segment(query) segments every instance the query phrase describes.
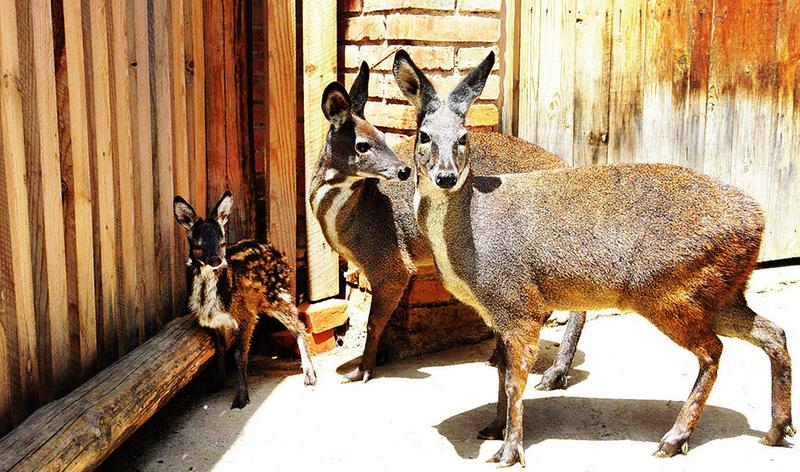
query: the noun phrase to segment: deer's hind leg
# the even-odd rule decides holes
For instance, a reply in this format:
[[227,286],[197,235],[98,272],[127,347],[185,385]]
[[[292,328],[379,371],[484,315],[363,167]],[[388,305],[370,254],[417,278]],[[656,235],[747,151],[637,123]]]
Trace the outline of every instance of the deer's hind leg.
[[234,344],[234,358],[237,370],[237,384],[234,398],[231,409],[240,409],[245,407],[250,401],[247,380],[247,371],[249,356],[250,344],[254,329],[256,320],[256,316],[250,317],[239,317],[238,330]]
[[317,380],[315,369],[311,360],[306,335],[306,329],[304,325],[300,320],[298,310],[289,294],[283,294],[280,301],[267,309],[266,313],[270,316],[276,319],[288,329],[296,339],[300,353],[301,359],[301,364],[304,376],[304,385],[309,386],[314,385]]
[[540,382],[535,388],[539,390],[546,390],[565,389],[567,386],[567,379],[574,357],[586,318],[586,311],[582,312],[570,312],[570,314],[564,335],[553,363],[543,374]]
[[686,303],[685,305],[655,312],[639,311],[644,315],[665,334],[677,344],[692,352],[698,358],[699,372],[694,385],[673,426],[662,438],[654,455],[660,457],[671,457],[680,452],[686,454],[688,450],[688,441],[700,417],[717,376],[719,361],[722,350],[722,343],[708,324],[713,316],[703,311],[692,304]]
[[742,339],[762,349],[770,357],[772,384],[772,422],[770,430],[761,442],[767,445],[773,446],[782,444],[786,436],[793,436],[797,431],[792,423],[791,400],[791,385],[792,381],[791,366],[791,361],[786,344],[786,336],[782,329],[770,321],[758,315],[749,307],[743,294],[739,294],[715,317],[712,323],[712,329],[720,335]]

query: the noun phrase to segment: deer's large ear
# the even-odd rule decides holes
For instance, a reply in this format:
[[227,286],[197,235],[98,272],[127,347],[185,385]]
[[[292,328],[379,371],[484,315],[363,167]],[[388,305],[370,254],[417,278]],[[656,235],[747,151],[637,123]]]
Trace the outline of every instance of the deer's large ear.
[[177,222],[189,231],[191,231],[193,226],[197,222],[197,217],[193,207],[180,196],[174,196],[174,212]]
[[233,201],[232,194],[228,191],[226,191],[217,203],[208,218],[214,218],[220,224],[223,229],[228,221],[233,207]]
[[364,110],[368,97],[369,67],[365,60],[363,61],[360,67],[360,69],[350,89],[349,96],[352,103],[352,111],[359,117],[364,118]]
[[464,117],[473,101],[481,94],[495,61],[495,55],[493,51],[460,82],[451,93],[449,97],[450,109]]
[[349,120],[351,115],[351,103],[349,95],[345,88],[337,82],[332,82],[327,86],[323,92],[322,101],[322,110],[324,115],[334,128],[337,129]]
[[406,51],[402,49],[396,52],[393,65],[393,73],[399,88],[410,102],[420,111],[427,110],[430,105],[438,102],[438,96],[433,86],[430,82],[412,60]]

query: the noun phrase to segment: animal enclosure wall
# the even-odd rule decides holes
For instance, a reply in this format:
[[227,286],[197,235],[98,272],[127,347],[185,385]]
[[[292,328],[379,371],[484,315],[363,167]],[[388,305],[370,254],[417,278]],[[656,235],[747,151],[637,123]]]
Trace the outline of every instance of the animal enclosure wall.
[[205,100],[203,66],[203,2],[199,0],[106,1],[52,0],[0,0],[0,261],[0,435],[40,405],[61,395],[139,344],[182,309],[184,293],[185,235],[174,223],[172,201],[174,193],[184,195],[204,210],[206,195]]
[[517,32],[506,39],[507,58],[512,62],[515,108],[507,128],[555,153],[574,165],[625,162],[666,162],[694,168],[744,189],[759,201],[767,214],[767,228],[761,256],[763,261],[800,256],[800,217],[796,207],[800,197],[800,81],[796,73],[800,59],[800,2],[789,0],[542,0],[508,0],[506,28]]

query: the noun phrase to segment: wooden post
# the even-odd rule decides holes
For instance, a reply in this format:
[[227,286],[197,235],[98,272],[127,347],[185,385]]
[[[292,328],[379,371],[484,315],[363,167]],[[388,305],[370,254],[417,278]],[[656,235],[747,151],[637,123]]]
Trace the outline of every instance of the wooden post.
[[[503,26],[503,32],[501,40],[502,72],[501,130],[504,134],[517,135],[517,114],[516,109],[518,105],[519,67],[520,58],[519,53],[520,27],[519,23],[520,17],[520,0],[504,0],[502,12]],[[522,4],[527,2],[522,0]]]
[[[337,56],[337,17],[335,0],[303,0],[302,22],[304,99],[305,183],[307,189],[315,170],[318,159],[329,125],[321,111],[321,96],[324,89],[329,83],[336,80]],[[306,255],[308,271],[308,292],[310,301],[317,301],[337,295],[339,290],[338,256],[325,240],[320,227],[306,198],[306,214],[307,234]]]
[[[296,262],[296,214],[297,184],[296,180],[297,150],[296,131],[297,125],[296,106],[296,36],[295,5],[294,1],[278,0],[267,0],[266,13],[268,59],[264,74],[268,79],[268,141],[265,167],[268,171],[269,181],[267,185],[267,214],[269,240],[285,254],[294,273]],[[293,295],[296,286],[293,275]]]

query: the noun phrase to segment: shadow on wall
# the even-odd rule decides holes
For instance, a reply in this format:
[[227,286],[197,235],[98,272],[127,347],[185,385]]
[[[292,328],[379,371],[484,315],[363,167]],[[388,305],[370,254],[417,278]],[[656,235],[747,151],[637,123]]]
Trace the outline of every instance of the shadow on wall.
[[[602,441],[630,440],[653,443],[654,451],[663,434],[670,429],[682,405],[683,401],[562,397],[546,397],[524,400],[524,435],[526,448],[547,439]],[[470,459],[478,457],[483,440],[477,439],[477,432],[495,419],[496,403],[491,403],[450,417],[435,427],[452,445],[460,457]],[[698,447],[712,440],[746,435],[761,438],[766,433],[751,429],[745,416],[731,409],[708,405],[691,440],[692,447]],[[466,432],[474,433],[466,436]]]
[[[375,377],[422,379],[430,377],[429,373],[425,373],[422,369],[430,367],[438,367],[480,362],[488,362],[495,346],[494,342],[483,342],[478,344],[458,347],[446,350],[435,356],[424,356],[408,359],[401,362],[381,365],[376,370]],[[532,373],[540,375],[552,364],[560,344],[551,341],[542,339],[539,344],[539,352]],[[583,363],[585,358],[583,351],[577,350],[574,357],[568,385],[571,386],[581,382],[588,377],[590,373],[575,368]],[[341,376],[353,369],[360,363],[361,357],[359,356],[339,365],[336,370]],[[538,384],[538,379],[531,378],[529,382],[535,380]]]

